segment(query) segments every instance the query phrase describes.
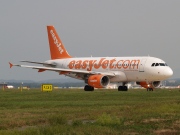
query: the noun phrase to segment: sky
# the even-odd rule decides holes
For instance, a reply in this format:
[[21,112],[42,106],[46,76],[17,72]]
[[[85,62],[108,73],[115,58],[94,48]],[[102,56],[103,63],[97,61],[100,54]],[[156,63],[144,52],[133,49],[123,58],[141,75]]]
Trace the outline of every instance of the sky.
[[22,0],[1,0],[0,5],[0,79],[9,80],[7,79],[24,80],[33,80],[38,81],[42,80],[63,78],[65,76],[60,76],[58,73],[50,71],[39,73],[34,69],[13,67],[15,68],[10,69],[8,62],[19,64],[21,60],[29,60],[43,62],[50,59],[50,54],[47,35],[47,25],[54,25],[62,41],[70,55],[75,57],[102,56],[102,57],[109,56],[150,56],[157,57],[165,61],[173,70],[174,74],[171,78],[180,78],[180,61],[179,63],[180,54],[180,0],[100,0],[32,0],[28,1]]

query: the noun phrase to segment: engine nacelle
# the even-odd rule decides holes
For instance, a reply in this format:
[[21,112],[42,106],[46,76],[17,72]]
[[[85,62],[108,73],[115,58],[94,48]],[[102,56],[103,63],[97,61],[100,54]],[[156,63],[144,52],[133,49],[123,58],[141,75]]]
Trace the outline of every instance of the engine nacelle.
[[154,88],[159,86],[160,85],[160,81],[156,81],[152,82],[149,82],[151,83],[145,82],[136,82],[136,84],[140,85],[145,88]]
[[91,75],[88,79],[88,85],[89,85],[96,88],[104,88],[108,85],[110,81],[108,76],[100,75]]

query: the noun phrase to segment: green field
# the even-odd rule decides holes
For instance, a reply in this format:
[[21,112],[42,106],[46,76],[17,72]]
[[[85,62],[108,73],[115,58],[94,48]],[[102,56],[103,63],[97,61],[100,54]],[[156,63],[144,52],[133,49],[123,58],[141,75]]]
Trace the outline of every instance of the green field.
[[127,92],[119,92],[116,90],[96,90],[93,92],[86,92],[82,90],[72,90],[68,89],[54,90],[51,92],[42,92],[39,90],[34,90],[23,90],[22,92],[18,90],[0,90],[0,135],[7,135],[11,134],[16,135],[54,135],[92,135],[120,135],[153,134],[170,135],[168,134],[176,135],[180,134],[180,89],[174,89],[170,90],[162,89],[163,90],[158,89],[152,92],[148,92],[145,90],[130,90]]

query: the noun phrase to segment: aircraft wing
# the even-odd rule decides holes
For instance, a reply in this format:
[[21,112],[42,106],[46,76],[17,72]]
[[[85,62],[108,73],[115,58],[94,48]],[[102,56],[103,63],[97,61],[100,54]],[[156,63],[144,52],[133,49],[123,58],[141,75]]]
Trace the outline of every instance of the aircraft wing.
[[39,71],[37,72],[42,72],[47,70],[50,71],[62,72],[69,73],[67,72],[75,73],[90,74],[100,74],[109,76],[113,76],[111,77],[115,76],[115,73],[111,72],[101,72],[91,71],[81,70],[67,69],[59,68],[49,67],[35,66],[25,65],[13,64],[9,62],[10,68],[12,68],[12,66],[15,66],[27,68],[37,69]]

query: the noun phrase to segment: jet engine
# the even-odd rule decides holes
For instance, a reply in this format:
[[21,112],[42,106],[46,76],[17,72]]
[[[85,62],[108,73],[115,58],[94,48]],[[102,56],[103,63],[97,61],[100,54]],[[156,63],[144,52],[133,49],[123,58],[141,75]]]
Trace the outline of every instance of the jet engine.
[[100,75],[91,75],[88,79],[88,85],[89,85],[96,88],[104,88],[108,85],[110,81],[108,76]]
[[160,85],[160,81],[154,81],[149,83],[147,82],[136,82],[136,84],[140,85],[145,88],[154,88],[159,86]]

